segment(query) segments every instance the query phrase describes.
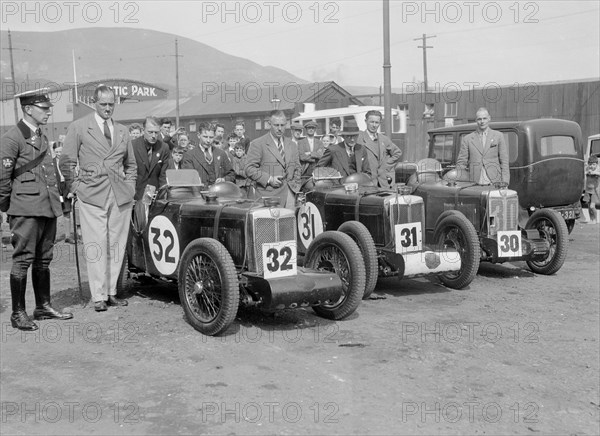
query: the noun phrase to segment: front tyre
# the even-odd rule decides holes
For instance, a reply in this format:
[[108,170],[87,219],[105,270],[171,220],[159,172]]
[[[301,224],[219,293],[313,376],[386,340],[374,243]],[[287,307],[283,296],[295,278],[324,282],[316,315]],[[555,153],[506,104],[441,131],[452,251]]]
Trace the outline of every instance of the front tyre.
[[338,231],[348,235],[356,242],[359,247],[365,262],[366,282],[365,292],[362,298],[367,299],[372,293],[376,286],[378,278],[378,259],[375,244],[372,236],[364,224],[357,221],[347,221],[339,227]]
[[437,247],[441,250],[449,248],[454,249],[459,253],[461,260],[461,267],[459,271],[453,271],[442,274],[439,277],[443,284],[454,289],[461,289],[469,285],[476,276],[479,266],[481,254],[481,250],[478,236],[476,231],[471,222],[462,213],[454,213],[448,215],[437,224],[434,234],[434,240]]
[[539,209],[531,215],[526,225],[526,229],[537,229],[541,238],[546,240],[550,245],[550,250],[546,259],[539,261],[527,261],[527,264],[532,271],[539,274],[550,275],[556,273],[562,266],[567,256],[568,231],[566,223],[559,213],[551,209]]
[[331,304],[325,304],[313,307],[314,311],[322,317],[335,320],[343,319],[353,313],[360,303],[365,291],[366,280],[365,265],[359,247],[348,235],[335,231],[326,231],[315,238],[308,249],[305,258],[305,268],[333,272],[339,276],[342,282],[342,295],[339,300]]
[[195,329],[206,335],[217,335],[226,329],[234,321],[239,305],[239,283],[234,263],[229,253],[221,243],[211,238],[201,238],[191,242],[184,251],[179,269],[178,284],[180,300],[187,320]]

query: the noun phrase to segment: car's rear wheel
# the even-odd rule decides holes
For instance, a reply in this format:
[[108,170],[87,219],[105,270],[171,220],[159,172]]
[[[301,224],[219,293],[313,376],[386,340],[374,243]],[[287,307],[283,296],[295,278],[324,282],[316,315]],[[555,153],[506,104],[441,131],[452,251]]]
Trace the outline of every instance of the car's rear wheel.
[[472,282],[476,275],[479,267],[481,252],[479,240],[477,233],[471,222],[462,214],[457,212],[457,213],[450,214],[440,220],[435,229],[434,234],[434,240],[437,246],[440,250],[449,249],[455,249],[459,253],[461,261],[461,266],[460,270],[445,273],[438,276],[444,285],[454,289],[461,289],[467,286]]
[[348,221],[341,225],[338,230],[339,231],[348,235],[356,242],[360,249],[365,263],[366,283],[363,299],[368,298],[374,290],[376,286],[378,278],[378,257],[374,241],[371,234],[364,224],[357,221]]
[[339,276],[342,282],[342,295],[339,300],[333,303],[320,305],[313,308],[316,313],[325,318],[337,320],[344,318],[354,312],[360,303],[365,291],[366,277],[364,261],[358,246],[349,235],[334,231],[326,231],[315,238],[308,249],[305,258],[305,267],[322,271],[334,272]]
[[197,330],[206,335],[217,335],[226,329],[234,321],[239,305],[239,283],[234,263],[226,248],[218,241],[208,238],[200,238],[189,244],[183,254],[179,270],[178,284],[181,303],[188,322]]
[[550,275],[556,273],[563,265],[567,255],[568,245],[568,231],[566,223],[559,213],[551,209],[539,209],[531,215],[526,225],[526,229],[537,229],[541,238],[547,240],[550,245],[550,250],[546,259],[539,261],[527,261],[527,264],[532,271],[539,274]]

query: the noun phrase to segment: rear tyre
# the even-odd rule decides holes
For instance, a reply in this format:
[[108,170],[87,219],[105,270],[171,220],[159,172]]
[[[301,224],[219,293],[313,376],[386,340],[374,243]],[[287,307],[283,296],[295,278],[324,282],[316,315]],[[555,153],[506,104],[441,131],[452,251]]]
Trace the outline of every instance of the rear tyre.
[[556,273],[563,265],[567,255],[568,247],[568,231],[566,223],[559,213],[551,209],[539,209],[531,215],[526,225],[526,229],[537,229],[541,238],[547,240],[550,245],[550,251],[548,257],[541,261],[527,261],[527,264],[532,271],[539,274],[550,275]]
[[348,235],[335,231],[326,231],[315,238],[308,249],[305,258],[305,267],[321,271],[327,271],[336,273],[342,281],[342,295],[339,300],[333,303],[313,307],[314,312],[325,318],[336,320],[342,319],[354,312],[360,303],[365,291],[366,277],[364,261],[358,246]]
[[374,241],[371,234],[364,224],[357,221],[347,221],[339,227],[338,231],[348,235],[354,240],[359,247],[365,262],[366,282],[365,291],[362,298],[367,299],[375,289],[378,278],[378,257]]
[[221,243],[211,238],[200,238],[189,244],[183,254],[179,270],[178,283],[180,300],[187,320],[195,329],[206,335],[216,335],[227,329],[235,318],[239,304],[239,283],[234,263],[230,255]]
[[476,275],[479,267],[481,252],[479,240],[477,233],[471,222],[462,213],[454,213],[448,215],[439,221],[435,229],[434,236],[434,241],[440,250],[451,248],[457,250],[461,259],[461,267],[459,271],[441,274],[439,277],[443,284],[454,289],[461,289],[467,286],[472,282]]

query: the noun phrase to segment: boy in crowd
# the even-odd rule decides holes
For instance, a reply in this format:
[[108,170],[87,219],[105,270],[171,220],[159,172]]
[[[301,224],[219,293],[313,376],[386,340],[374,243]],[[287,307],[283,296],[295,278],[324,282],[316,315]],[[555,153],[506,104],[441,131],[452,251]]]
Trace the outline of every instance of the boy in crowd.
[[244,149],[244,145],[237,140],[234,146],[234,150],[230,157],[231,161],[232,167],[235,173],[235,184],[242,189],[245,194],[247,193],[248,179],[247,179],[245,170],[246,164],[246,157]]
[[184,152],[187,150],[183,147],[178,146],[172,149],[171,156],[167,163],[167,170],[169,169],[173,169],[177,170],[181,169],[181,162],[183,158]]

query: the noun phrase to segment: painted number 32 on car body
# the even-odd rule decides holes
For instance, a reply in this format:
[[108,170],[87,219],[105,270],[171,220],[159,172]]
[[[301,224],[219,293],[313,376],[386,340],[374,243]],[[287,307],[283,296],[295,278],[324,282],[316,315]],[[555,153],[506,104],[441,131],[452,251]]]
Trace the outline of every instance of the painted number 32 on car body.
[[264,278],[268,279],[272,278],[290,276],[297,274],[297,249],[295,241],[281,241],[279,242],[263,244],[262,248],[264,271]]

